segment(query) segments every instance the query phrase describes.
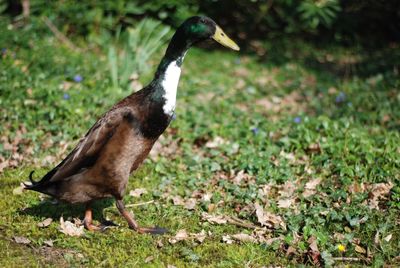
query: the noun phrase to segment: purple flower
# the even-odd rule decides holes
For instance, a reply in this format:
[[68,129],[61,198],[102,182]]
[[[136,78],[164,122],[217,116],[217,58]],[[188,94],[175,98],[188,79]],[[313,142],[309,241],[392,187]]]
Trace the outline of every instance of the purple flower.
[[298,117],[295,117],[293,121],[297,124],[301,123],[302,120],[301,117],[297,116]]
[[235,64],[238,65],[242,62],[241,61],[240,57],[237,57],[234,61]]
[[64,93],[63,96],[64,101],[65,100],[69,100],[70,99],[70,95],[68,93]]
[[83,78],[81,75],[75,75],[73,79],[74,81],[78,83],[82,82]]
[[7,48],[2,48],[1,51],[2,54],[6,54],[7,50]]
[[340,92],[336,97],[335,101],[337,104],[342,103],[346,100],[346,94],[344,92]]
[[176,120],[177,116],[176,117],[176,113],[173,113],[171,121],[172,119],[172,121]]
[[259,131],[260,130],[256,127],[252,128],[251,130],[255,136],[256,135],[257,135]]

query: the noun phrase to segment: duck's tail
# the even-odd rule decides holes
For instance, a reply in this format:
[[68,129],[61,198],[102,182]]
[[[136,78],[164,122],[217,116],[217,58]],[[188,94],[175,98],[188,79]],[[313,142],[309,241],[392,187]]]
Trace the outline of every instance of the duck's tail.
[[44,176],[41,180],[37,181],[36,182],[33,178],[34,171],[35,170],[31,171],[28,178],[29,178],[30,184],[23,182],[24,186],[26,190],[31,190],[46,194],[53,196],[55,195],[54,190],[52,186],[52,184],[49,180],[54,173],[55,172],[50,172]]

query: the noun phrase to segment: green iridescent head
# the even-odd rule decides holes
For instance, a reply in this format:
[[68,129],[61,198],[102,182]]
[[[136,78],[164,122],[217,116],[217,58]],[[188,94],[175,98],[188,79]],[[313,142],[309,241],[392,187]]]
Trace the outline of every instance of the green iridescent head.
[[186,20],[177,30],[173,37],[169,46],[167,50],[167,54],[173,54],[180,53],[184,50],[185,51],[192,45],[199,42],[203,41],[207,39],[212,39],[225,46],[238,51],[239,49],[238,45],[228,37],[218,25],[210,18],[203,16],[195,16]]

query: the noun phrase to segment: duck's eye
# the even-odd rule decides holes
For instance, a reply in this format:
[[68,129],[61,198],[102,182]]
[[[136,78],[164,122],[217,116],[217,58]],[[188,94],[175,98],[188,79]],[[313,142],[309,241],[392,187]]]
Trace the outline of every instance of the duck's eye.
[[200,19],[200,23],[203,23],[204,25],[205,21],[204,19]]

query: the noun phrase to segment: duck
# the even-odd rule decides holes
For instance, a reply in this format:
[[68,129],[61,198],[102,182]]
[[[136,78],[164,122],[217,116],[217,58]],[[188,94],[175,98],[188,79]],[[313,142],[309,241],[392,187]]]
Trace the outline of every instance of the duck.
[[103,226],[93,224],[92,212],[93,202],[106,198],[115,198],[116,206],[121,215],[126,219],[129,228],[139,233],[163,234],[169,231],[161,227],[144,227],[139,225],[133,214],[126,209],[123,199],[130,175],[137,169],[148,155],[156,141],[169,125],[174,116],[178,84],[184,59],[187,52],[192,46],[207,39],[211,39],[228,48],[239,51],[239,46],[231,39],[225,33],[211,18],[204,16],[194,16],[185,20],[177,29],[171,39],[164,55],[151,82],[140,90],[133,93],[118,102],[97,121],[79,141],[75,148],[56,166],[52,169],[38,181],[33,180],[33,170],[29,175],[30,182],[25,183],[25,189],[43,193],[61,201],[73,204],[84,204],[85,210],[83,225],[88,231],[103,230]]

